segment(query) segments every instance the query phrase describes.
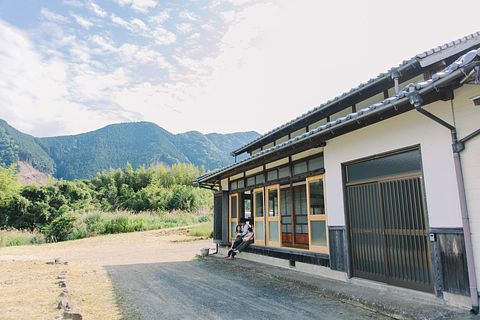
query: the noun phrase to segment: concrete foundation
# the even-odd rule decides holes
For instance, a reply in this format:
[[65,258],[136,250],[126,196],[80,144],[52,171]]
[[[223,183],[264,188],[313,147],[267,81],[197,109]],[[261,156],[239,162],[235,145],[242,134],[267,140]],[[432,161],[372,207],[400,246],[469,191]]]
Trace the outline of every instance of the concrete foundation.
[[[347,274],[343,272],[331,270],[330,268],[304,263],[296,262],[295,266],[291,266],[288,260],[271,257],[245,252],[241,252],[235,257],[237,258],[291,270],[296,271],[323,278],[340,281],[356,287],[361,287],[370,289],[374,292],[390,297],[396,297],[399,299],[410,299],[414,298],[417,302],[429,304],[447,305],[467,310],[471,309],[469,297],[444,292],[443,299],[436,297],[433,293],[431,294],[409,289],[389,285],[379,282],[358,278],[347,278]],[[226,256],[228,251],[228,247],[219,247],[219,251],[218,255],[222,257]]]

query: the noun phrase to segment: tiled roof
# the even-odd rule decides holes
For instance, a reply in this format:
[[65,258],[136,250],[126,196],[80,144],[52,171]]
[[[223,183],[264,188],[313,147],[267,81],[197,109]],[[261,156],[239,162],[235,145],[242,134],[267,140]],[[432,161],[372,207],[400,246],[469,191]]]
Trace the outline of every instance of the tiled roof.
[[416,63],[418,63],[419,59],[424,59],[442,51],[464,44],[468,44],[470,47],[480,43],[480,32],[476,32],[471,34],[429,50],[418,54],[410,59],[404,61],[399,65],[390,69],[386,72],[380,74],[376,77],[364,82],[344,93],[329,100],[294,119],[276,128],[275,128],[238,149],[232,151],[232,155],[239,154],[245,151],[249,147],[275,133],[305,119],[305,118],[325,109],[334,103],[336,103],[352,94],[365,88],[379,81],[389,78],[392,71],[397,70],[401,72],[401,70],[410,66]]
[[472,62],[480,60],[480,48],[470,51],[460,57],[454,62],[441,71],[434,74],[430,80],[421,82],[408,84],[394,96],[386,99],[381,102],[373,104],[368,107],[361,109],[356,112],[352,113],[320,126],[318,128],[286,141],[276,146],[263,150],[256,154],[250,157],[226,167],[210,172],[196,179],[197,184],[210,178],[239,166],[247,163],[266,155],[285,148],[291,145],[299,143],[320,135],[323,133],[336,129],[348,122],[355,121],[380,111],[390,108],[403,101],[409,100],[411,104],[415,104],[414,98],[418,93],[422,93],[428,89],[434,89],[442,80],[454,75],[462,74],[463,70],[458,69],[472,64]]

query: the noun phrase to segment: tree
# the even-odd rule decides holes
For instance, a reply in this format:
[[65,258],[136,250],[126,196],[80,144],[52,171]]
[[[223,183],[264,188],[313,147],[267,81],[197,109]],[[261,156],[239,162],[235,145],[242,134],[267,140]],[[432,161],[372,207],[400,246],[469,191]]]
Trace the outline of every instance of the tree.
[[13,139],[6,133],[5,129],[0,127],[0,167],[7,167],[18,162],[18,146],[16,146]]
[[13,164],[6,168],[0,168],[0,203],[7,200],[11,198],[19,192],[20,187],[17,180],[16,167],[17,165]]

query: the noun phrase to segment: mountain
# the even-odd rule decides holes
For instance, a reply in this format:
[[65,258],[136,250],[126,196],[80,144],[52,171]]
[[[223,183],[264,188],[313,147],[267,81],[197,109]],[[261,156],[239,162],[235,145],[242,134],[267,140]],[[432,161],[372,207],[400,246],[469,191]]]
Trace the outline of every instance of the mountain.
[[44,173],[53,174],[55,171],[55,163],[53,160],[37,142],[35,138],[29,135],[23,133],[10,126],[6,121],[0,119],[0,165],[8,165],[19,160],[31,163],[34,168]]
[[110,125],[94,131],[76,135],[42,138],[38,138],[22,133],[0,118],[0,165],[6,165],[19,161],[31,164],[33,168],[56,177],[70,180],[80,178],[92,178],[97,172],[110,168],[117,168],[124,167],[129,163],[134,167],[162,163],[169,165],[180,162],[191,163],[209,170],[227,165],[234,161],[229,152],[245,144],[258,137],[258,133],[252,131],[227,134],[212,133],[205,135],[199,132],[194,131],[178,134],[173,134],[155,124],[148,122],[122,123]]

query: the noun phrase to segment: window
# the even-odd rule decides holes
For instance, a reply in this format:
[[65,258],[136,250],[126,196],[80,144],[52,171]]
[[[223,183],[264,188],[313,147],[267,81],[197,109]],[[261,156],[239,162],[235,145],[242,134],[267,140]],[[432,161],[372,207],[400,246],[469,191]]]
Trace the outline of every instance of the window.
[[352,164],[347,166],[347,182],[369,179],[378,177],[398,174],[408,172],[417,172],[421,171],[421,166],[420,151],[417,149],[405,152],[373,159]]
[[281,202],[281,214],[284,215],[290,215],[293,210],[292,205],[293,205],[292,200],[292,196],[290,187],[286,189],[281,189],[281,197],[280,195]]
[[269,190],[268,195],[268,215],[271,216],[277,216],[278,214],[278,191],[276,190]]
[[278,171],[276,170],[271,170],[273,171],[268,171],[267,174],[267,181],[272,181],[278,179]]
[[231,217],[233,218],[237,218],[237,197],[236,195],[232,195],[230,199],[231,209]]
[[285,167],[279,168],[278,178],[280,179],[283,178],[290,177],[290,167],[286,166]]
[[229,199],[229,215],[230,235],[230,240],[233,241],[235,237],[235,230],[236,226],[239,222],[238,205],[238,194],[234,193],[236,194],[230,194]]
[[323,156],[321,157],[319,157],[311,159],[308,162],[308,166],[310,171],[321,169],[325,168],[324,167],[324,161]]
[[280,188],[280,205],[281,215],[282,241],[284,245],[293,245],[293,210],[292,191],[290,187],[286,188]]
[[279,204],[279,187],[280,186],[276,185],[266,187],[266,195],[267,201],[266,206],[267,216],[265,217],[266,229],[266,244],[270,246],[281,246],[280,235],[280,227]]
[[306,192],[305,187],[306,186],[302,185],[301,186],[297,186],[293,188],[295,201],[295,212],[296,214],[305,215],[307,214],[306,205],[307,205],[306,196]]
[[263,197],[263,192],[255,192],[255,217],[262,217],[264,216]]
[[310,249],[319,252],[328,254],[328,235],[327,216],[325,206],[324,183],[323,176],[308,177],[307,180],[308,213]]
[[264,203],[263,188],[253,189],[253,213],[255,218],[254,231],[255,235],[254,240],[255,245],[266,245],[266,239]]
[[255,177],[255,182],[256,184],[260,184],[265,183],[265,178],[264,174],[260,174]]
[[311,180],[309,183],[310,196],[309,200],[310,204],[310,214],[314,215],[321,214],[325,214],[324,192],[323,185],[323,181],[321,180]]
[[244,180],[242,179],[240,180],[238,180],[237,185],[238,188],[240,189],[244,188]]
[[308,171],[307,168],[307,162],[305,161],[304,161],[294,164],[293,169],[293,174],[296,175],[304,173]]
[[247,178],[247,187],[250,187],[255,185],[255,177],[251,177]]
[[235,182],[231,182],[230,185],[230,189],[232,190],[236,190],[238,187],[236,180]]
[[244,198],[244,215],[246,219],[251,218],[252,214],[251,216],[251,198],[250,194],[245,194],[245,196],[249,196]]

